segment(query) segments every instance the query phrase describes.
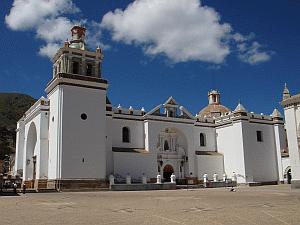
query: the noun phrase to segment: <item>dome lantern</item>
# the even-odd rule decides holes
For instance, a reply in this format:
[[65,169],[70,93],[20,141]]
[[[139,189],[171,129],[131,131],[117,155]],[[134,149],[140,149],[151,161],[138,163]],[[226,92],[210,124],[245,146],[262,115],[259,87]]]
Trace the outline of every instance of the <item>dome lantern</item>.
[[202,118],[211,117],[209,118],[215,117],[219,117],[223,114],[229,113],[231,111],[228,108],[220,104],[220,92],[216,90],[212,90],[208,92],[208,98],[209,104],[198,113],[198,117],[204,117]]

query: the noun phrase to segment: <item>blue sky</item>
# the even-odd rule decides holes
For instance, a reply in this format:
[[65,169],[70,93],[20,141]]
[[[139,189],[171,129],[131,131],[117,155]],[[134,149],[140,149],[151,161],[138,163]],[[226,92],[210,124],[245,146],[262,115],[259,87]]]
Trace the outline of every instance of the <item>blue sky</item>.
[[[274,107],[279,107],[284,83],[287,82],[290,91],[295,94],[299,91],[300,77],[300,2],[295,0],[253,0],[249,1],[231,0],[204,0],[197,8],[198,0],[176,0],[169,6],[153,3],[160,1],[170,4],[171,0],[141,0],[132,7],[133,1],[119,0],[109,1],[83,0],[59,0],[66,5],[54,6],[51,12],[43,15],[43,11],[38,9],[44,0],[40,0],[36,10],[20,6],[22,10],[12,7],[14,0],[0,1],[0,14],[1,18],[0,29],[0,92],[16,92],[25,93],[37,98],[44,94],[45,86],[52,76],[52,64],[46,53],[42,54],[40,49],[47,44],[60,44],[64,36],[60,38],[51,36],[53,27],[49,24],[59,17],[63,19],[67,29],[60,31],[69,35],[68,25],[80,21],[90,30],[90,46],[94,49],[98,43],[104,48],[103,77],[109,81],[109,97],[116,107],[119,103],[125,107],[144,108],[148,110],[165,101],[170,95],[194,114],[207,105],[207,92],[214,88],[221,90],[221,102],[233,110],[240,99],[249,111],[270,114]],[[173,31],[177,40],[164,42],[169,37]],[[197,32],[198,28],[204,29],[207,36]],[[47,31],[41,26],[50,20]],[[113,12],[119,7],[121,14]],[[145,6],[153,7],[146,10]],[[28,0],[33,3],[38,0]],[[167,35],[162,35],[166,29]]]

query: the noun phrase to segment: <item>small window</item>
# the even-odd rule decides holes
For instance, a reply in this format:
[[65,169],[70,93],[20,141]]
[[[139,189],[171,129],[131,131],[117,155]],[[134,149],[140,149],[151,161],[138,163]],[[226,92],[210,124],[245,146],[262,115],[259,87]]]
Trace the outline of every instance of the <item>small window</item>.
[[169,145],[167,140],[165,140],[164,145],[164,150],[169,150]]
[[98,71],[100,72],[98,72],[101,77],[101,63],[97,64],[96,65],[96,69],[98,66]]
[[122,139],[124,143],[129,143],[130,141],[130,131],[128,127],[123,127],[122,132]]
[[173,111],[169,111],[169,117],[173,117],[174,115],[173,116]]
[[87,114],[83,113],[81,115],[81,119],[84,120],[88,119],[87,118]]
[[86,69],[86,74],[87,76],[91,76],[92,75],[92,71],[93,67],[92,64],[87,64]]
[[263,142],[263,135],[262,131],[256,131],[257,137],[257,141],[259,142]]
[[79,74],[79,62],[73,62],[72,65],[72,73],[75,74]]
[[213,103],[216,103],[216,97],[217,96],[213,95]]
[[202,147],[206,146],[206,137],[204,133],[200,133],[200,146]]

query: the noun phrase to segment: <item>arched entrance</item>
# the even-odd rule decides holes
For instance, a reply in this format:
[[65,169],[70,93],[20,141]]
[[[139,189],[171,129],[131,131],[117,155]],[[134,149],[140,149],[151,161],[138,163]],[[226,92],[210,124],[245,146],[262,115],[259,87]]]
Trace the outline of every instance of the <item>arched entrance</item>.
[[36,162],[35,151],[37,140],[37,136],[36,127],[34,123],[30,123],[32,124],[30,125],[27,137],[26,152],[26,169],[25,180],[35,180],[36,178]]
[[168,164],[164,167],[163,172],[163,177],[165,182],[169,182],[171,181],[170,176],[171,178],[172,173],[174,173],[174,170],[172,166]]
[[184,179],[184,177],[188,176],[188,157],[187,159],[188,142],[185,134],[179,129],[172,127],[167,127],[159,132],[157,146],[157,152],[158,172],[161,174],[165,181],[170,181],[170,177],[173,172],[178,179]]
[[291,168],[289,165],[284,171],[284,179],[285,181],[284,182],[288,184],[291,184],[292,176],[291,172]]
[[291,180],[292,178],[291,174],[291,170],[290,168],[287,172],[287,180],[288,184],[291,184]]

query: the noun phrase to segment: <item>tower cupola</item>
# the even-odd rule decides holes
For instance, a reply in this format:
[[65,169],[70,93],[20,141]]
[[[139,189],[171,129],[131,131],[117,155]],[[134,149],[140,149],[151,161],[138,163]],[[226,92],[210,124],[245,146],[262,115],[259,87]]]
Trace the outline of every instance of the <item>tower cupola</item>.
[[216,90],[212,90],[208,92],[208,96],[209,104],[220,104],[220,92]]
[[71,39],[69,47],[71,48],[75,48],[83,50],[85,50],[85,36],[86,28],[83,27],[79,25],[75,25],[71,30],[72,35],[72,39]]

